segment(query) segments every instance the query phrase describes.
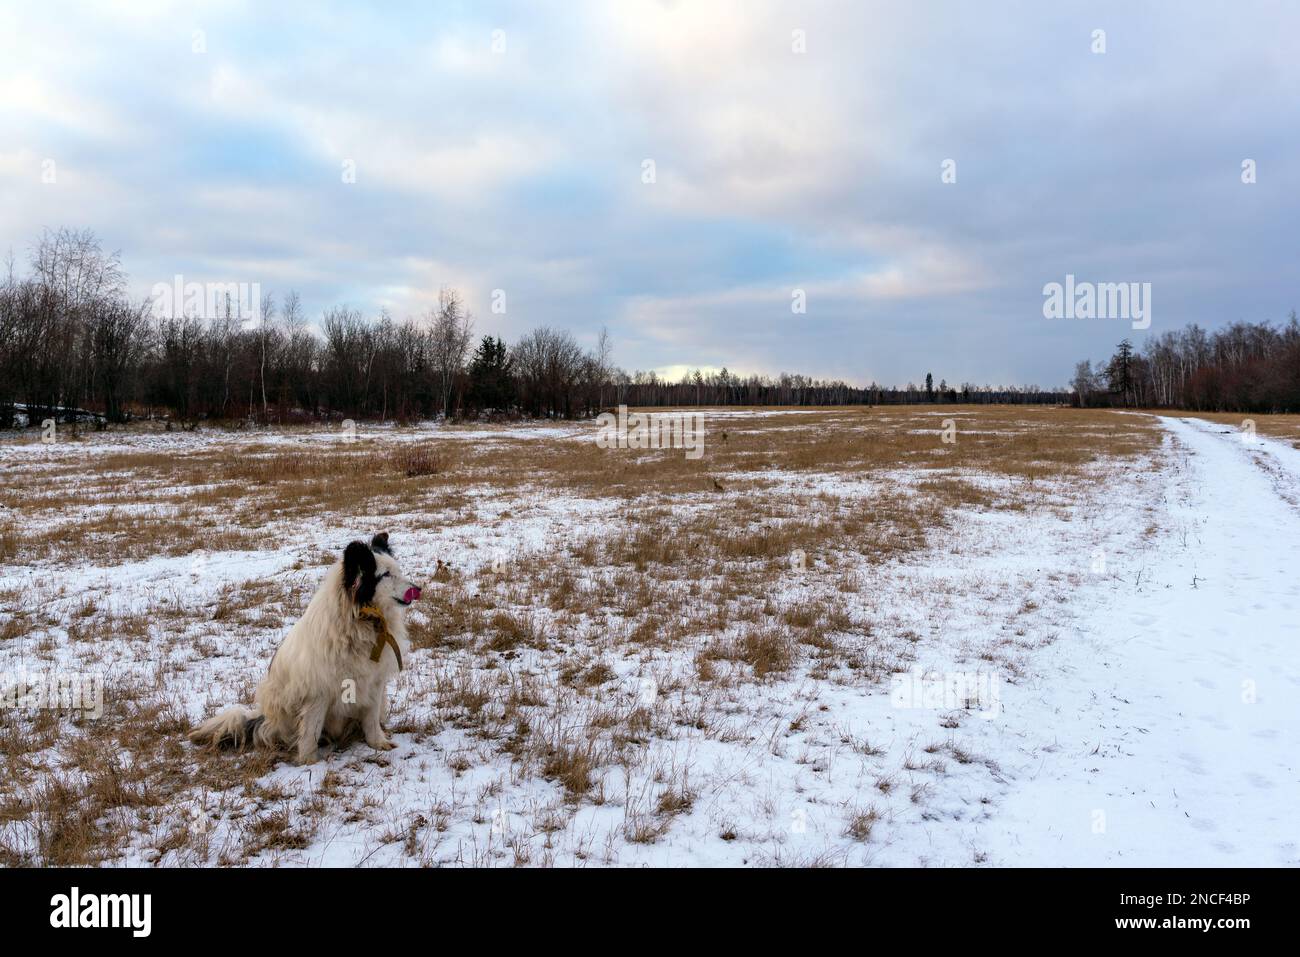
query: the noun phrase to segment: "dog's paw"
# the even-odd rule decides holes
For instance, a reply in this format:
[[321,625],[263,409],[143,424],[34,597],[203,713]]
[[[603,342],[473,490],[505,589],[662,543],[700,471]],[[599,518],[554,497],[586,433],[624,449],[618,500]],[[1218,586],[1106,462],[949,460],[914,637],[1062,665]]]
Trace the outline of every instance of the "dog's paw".
[[398,745],[386,738],[381,738],[376,740],[368,741],[368,745],[374,749],[380,751],[389,751],[395,749]]

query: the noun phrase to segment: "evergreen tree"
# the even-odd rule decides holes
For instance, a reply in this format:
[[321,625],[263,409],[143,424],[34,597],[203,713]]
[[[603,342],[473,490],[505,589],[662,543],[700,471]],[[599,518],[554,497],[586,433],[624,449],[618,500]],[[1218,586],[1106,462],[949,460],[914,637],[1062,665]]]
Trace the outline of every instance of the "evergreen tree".
[[471,404],[480,409],[489,410],[503,410],[509,407],[514,397],[511,357],[503,340],[485,335],[471,358],[469,369],[469,395]]
[[1128,405],[1133,390],[1132,373],[1132,365],[1133,359],[1131,342],[1127,338],[1120,343],[1107,371],[1107,376],[1111,390],[1119,394],[1124,405]]

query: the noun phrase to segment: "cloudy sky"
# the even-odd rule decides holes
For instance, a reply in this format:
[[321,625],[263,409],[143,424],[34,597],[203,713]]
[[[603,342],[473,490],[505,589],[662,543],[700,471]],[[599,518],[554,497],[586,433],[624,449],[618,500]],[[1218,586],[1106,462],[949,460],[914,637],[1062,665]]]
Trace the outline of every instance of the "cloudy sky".
[[[736,2],[645,0],[351,4],[122,2],[105,6],[7,0],[0,8],[0,244],[22,261],[42,227],[89,227],[121,254],[138,296],[179,274],[192,281],[259,282],[264,293],[298,289],[310,316],[336,303],[403,316],[424,313],[443,284],[463,290],[481,332],[512,338],[540,323],[568,327],[588,346],[606,325],[625,369],[729,368],[746,372],[798,371],[860,383],[923,380],[1064,385],[1075,361],[1189,322],[1282,319],[1300,304],[1300,4],[1253,2]],[[1069,274],[1093,282],[1151,282],[1153,324],[1143,333],[1121,320],[1046,320],[1042,287]],[[1256,183],[1242,183],[1244,160],[1255,160]],[[791,311],[796,289],[806,297],[806,313]]]

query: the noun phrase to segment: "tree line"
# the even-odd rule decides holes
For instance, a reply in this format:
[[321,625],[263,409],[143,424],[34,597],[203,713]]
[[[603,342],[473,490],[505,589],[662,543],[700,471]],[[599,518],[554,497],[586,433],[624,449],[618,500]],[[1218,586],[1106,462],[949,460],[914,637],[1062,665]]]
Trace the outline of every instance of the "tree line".
[[298,294],[259,297],[255,316],[247,316],[231,292],[188,312],[178,301],[160,312],[157,300],[131,301],[119,253],[107,253],[91,231],[47,230],[32,248],[28,271],[20,275],[11,253],[0,289],[0,427],[92,414],[101,422],[121,422],[131,418],[165,418],[190,425],[204,420],[273,423],[347,418],[410,421],[434,417],[510,415],[562,418],[589,417],[610,406],[765,405],[813,406],[898,404],[917,402],[1065,402],[1065,390],[938,384],[927,374],[925,387],[858,386],[796,374],[740,376],[727,370],[692,370],[675,382],[654,372],[628,372],[612,364],[610,335],[602,331],[593,349],[584,349],[569,331],[545,326],[532,330],[510,345],[494,335],[474,339],[472,316],[456,290],[442,289],[436,306],[422,316],[397,320],[385,310],[372,317],[350,307],[326,308],[316,324],[309,324]]
[[1184,409],[1201,411],[1270,413],[1300,412],[1300,323],[1293,309],[1286,324],[1237,322],[1211,333],[1195,325],[1148,338],[1139,351],[1125,338],[1110,358],[1095,365],[1089,359],[1078,363],[1071,383],[1075,403],[1087,406],[1111,406]]

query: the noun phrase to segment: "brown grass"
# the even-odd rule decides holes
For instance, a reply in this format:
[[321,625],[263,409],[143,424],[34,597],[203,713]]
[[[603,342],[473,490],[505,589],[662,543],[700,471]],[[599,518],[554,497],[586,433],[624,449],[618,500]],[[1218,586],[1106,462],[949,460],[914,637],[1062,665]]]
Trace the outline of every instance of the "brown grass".
[[[279,549],[366,510],[399,518],[398,530],[502,527],[530,520],[530,503],[563,496],[608,504],[611,517],[548,542],[543,561],[514,555],[496,569],[482,552],[415,572],[429,593],[413,610],[411,634],[417,657],[439,665],[408,711],[393,714],[391,731],[420,739],[454,732],[463,744],[442,755],[449,772],[466,777],[495,753],[507,755],[516,775],[540,774],[569,805],[600,800],[606,773],[635,764],[648,743],[680,733],[731,734],[711,698],[742,682],[811,677],[868,686],[907,666],[923,636],[881,629],[869,606],[871,569],[903,563],[940,541],[963,513],[1055,509],[1066,489],[1105,480],[1098,463],[1115,458],[1142,469],[1159,440],[1150,420],[1106,411],[953,406],[933,408],[842,409],[787,416],[761,414],[709,424],[703,459],[690,461],[681,452],[600,450],[589,439],[513,440],[472,428],[467,438],[278,443],[237,435],[208,444],[5,460],[0,498],[0,564],[52,570],[83,562],[114,568],[129,560],[206,551]],[[0,640],[38,656],[65,644],[90,661],[114,640],[138,647],[151,673],[113,691],[105,718],[93,723],[46,712],[0,721],[0,864],[96,864],[121,855],[147,819],[167,824],[155,847],[171,859],[241,861],[299,851],[313,838],[313,815],[349,799],[337,776],[320,783],[316,805],[289,812],[286,797],[261,784],[275,757],[198,754],[181,743],[187,719],[173,696],[189,660],[210,656],[214,636],[250,636],[249,654],[228,664],[252,675],[307,598],[278,578],[230,583],[201,608],[159,595],[145,611],[119,612],[91,596],[55,595],[62,604],[31,607],[20,591],[0,593]],[[624,826],[628,841],[653,842],[692,808],[696,795],[678,778],[663,778],[650,790]],[[182,809],[207,792],[256,803],[234,826],[235,842],[218,849],[188,827]],[[686,672],[658,674],[654,701],[639,701],[618,677],[674,654]],[[909,770],[943,773],[940,757],[980,762],[955,746],[908,760]],[[873,808],[850,811],[846,834],[866,842],[880,816]],[[391,823],[392,842],[424,854],[408,820]],[[313,547],[295,569],[310,578],[333,556]],[[375,821],[381,810],[358,799],[344,820]],[[958,425],[955,444],[940,438],[946,417]],[[803,713],[786,724],[793,734],[810,724]],[[865,758],[881,752],[860,741],[850,746]],[[875,788],[887,797],[894,778],[881,774]]]
[[[375,439],[328,442],[306,440],[288,448],[241,437],[238,442],[179,446],[177,451],[116,451],[95,457],[93,474],[75,455],[6,467],[0,505],[43,520],[39,531],[18,538],[10,524],[0,522],[0,555],[7,561],[37,562],[57,551],[62,559],[109,563],[156,554],[183,555],[200,548],[233,549],[255,546],[267,519],[288,523],[331,512],[353,513],[399,501],[410,513],[436,515],[440,521],[470,521],[468,492],[487,489],[505,493],[525,488],[624,500],[675,495],[707,507],[741,498],[762,505],[757,493],[775,488],[775,474],[867,477],[898,469],[976,471],[1025,482],[1076,475],[1102,455],[1131,456],[1151,447],[1150,424],[1105,410],[968,406],[944,406],[921,410],[909,407],[823,411],[793,416],[762,415],[707,425],[704,458],[689,461],[681,451],[601,450],[590,440],[547,441],[501,438],[482,441],[427,440],[390,445]],[[731,528],[723,546],[735,555],[779,553],[798,543],[802,533],[769,526]],[[962,482],[935,477],[936,512],[952,497],[965,504],[1016,508],[1019,493],[993,495]],[[619,546],[638,563],[671,561],[681,548],[643,536]],[[82,501],[105,506],[96,515],[68,520]],[[957,426],[956,443],[941,442],[942,422],[950,417]],[[1257,417],[1262,431],[1286,427],[1282,417]],[[714,491],[712,478],[722,478],[725,492]],[[923,523],[929,517],[919,508],[912,520]],[[904,535],[902,547],[918,544]]]
[[1300,448],[1300,415],[1290,414],[1178,412],[1165,411],[1158,414],[1198,418],[1219,424],[1235,432],[1243,431],[1245,422],[1249,420],[1253,422],[1257,434],[1268,436],[1284,440],[1296,448]]

